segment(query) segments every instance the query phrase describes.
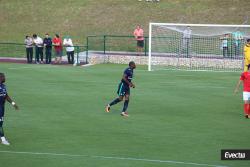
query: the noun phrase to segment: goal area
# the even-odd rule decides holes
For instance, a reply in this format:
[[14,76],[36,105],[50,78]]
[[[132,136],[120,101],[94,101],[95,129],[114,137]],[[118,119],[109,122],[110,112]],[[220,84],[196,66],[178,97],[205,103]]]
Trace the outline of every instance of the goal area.
[[148,71],[157,70],[169,70],[174,69],[191,70],[230,71],[239,71],[243,70],[244,48],[247,39],[250,38],[250,25],[229,25],[207,24],[186,24],[164,23],[149,23],[149,42],[148,65]]

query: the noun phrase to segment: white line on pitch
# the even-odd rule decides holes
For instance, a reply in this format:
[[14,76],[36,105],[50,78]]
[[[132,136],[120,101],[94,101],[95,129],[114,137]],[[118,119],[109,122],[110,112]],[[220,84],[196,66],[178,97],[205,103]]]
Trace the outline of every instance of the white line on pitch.
[[32,69],[45,68],[54,68],[59,66],[51,66],[47,65],[45,66],[34,66],[30,67],[32,66],[20,67],[13,67],[7,68],[11,70],[25,69]]
[[17,154],[37,155],[57,156],[77,157],[86,157],[102,159],[109,159],[122,160],[139,161],[149,162],[160,163],[166,163],[179,164],[186,165],[199,166],[216,167],[227,167],[229,166],[216,165],[208,164],[204,164],[189,162],[176,161],[168,160],[161,160],[147,159],[141,158],[123,157],[119,157],[105,156],[91,155],[73,154],[55,153],[51,153],[33,152],[26,152],[8,151],[0,151],[0,153]]
[[21,69],[28,69],[33,67],[9,67],[11,68],[7,68],[12,70]]

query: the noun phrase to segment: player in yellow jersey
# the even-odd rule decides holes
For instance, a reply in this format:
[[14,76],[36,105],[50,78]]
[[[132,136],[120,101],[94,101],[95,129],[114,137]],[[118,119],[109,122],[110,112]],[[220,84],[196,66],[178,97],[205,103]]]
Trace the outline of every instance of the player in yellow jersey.
[[247,43],[244,47],[244,70],[246,73],[247,69],[247,68],[250,63],[250,39],[247,39]]

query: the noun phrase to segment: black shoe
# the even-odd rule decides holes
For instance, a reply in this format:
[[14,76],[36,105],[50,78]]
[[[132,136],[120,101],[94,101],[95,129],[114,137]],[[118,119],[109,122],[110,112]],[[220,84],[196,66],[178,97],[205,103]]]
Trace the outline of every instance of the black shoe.
[[246,117],[244,118],[249,119],[249,116],[247,115],[244,116]]

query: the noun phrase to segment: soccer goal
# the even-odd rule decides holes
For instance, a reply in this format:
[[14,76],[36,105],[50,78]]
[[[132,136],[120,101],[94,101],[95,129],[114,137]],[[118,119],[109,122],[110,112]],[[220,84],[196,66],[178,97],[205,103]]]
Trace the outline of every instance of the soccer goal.
[[244,53],[243,49],[247,38],[250,38],[250,25],[229,25],[207,24],[185,24],[163,23],[150,23],[149,28],[149,42],[148,65],[148,71],[157,70],[182,69],[187,70],[203,70],[226,71],[241,71],[243,68],[243,61]]

